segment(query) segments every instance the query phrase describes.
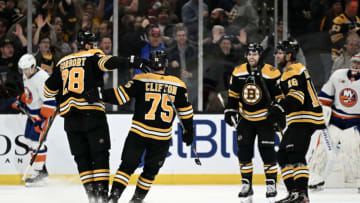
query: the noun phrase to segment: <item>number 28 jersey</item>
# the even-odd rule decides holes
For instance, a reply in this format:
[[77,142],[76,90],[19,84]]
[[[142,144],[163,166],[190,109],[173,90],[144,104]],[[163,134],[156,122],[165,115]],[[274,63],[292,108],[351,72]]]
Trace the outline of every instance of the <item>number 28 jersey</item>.
[[188,100],[187,90],[183,81],[174,76],[151,73],[136,74],[134,78],[125,85],[117,88],[109,89],[104,90],[102,95],[105,102],[122,105],[128,102],[131,98],[135,98],[135,110],[130,131],[147,138],[158,140],[167,140],[171,139],[173,121],[176,115],[175,108],[184,125],[184,129],[193,129],[193,109],[191,104]]
[[325,122],[323,118],[322,108],[321,107],[309,73],[305,66],[300,63],[292,64],[289,67],[285,68],[283,74],[282,74],[280,83],[281,89],[285,95],[285,100],[287,100],[285,107],[287,125],[300,124],[312,125],[319,129],[325,128]]
[[66,116],[72,113],[77,113],[104,114],[105,110],[104,103],[101,101],[92,103],[88,103],[83,96],[83,93],[90,89],[103,86],[103,72],[113,68],[106,67],[105,64],[112,56],[105,56],[101,50],[97,49],[92,49],[68,55],[59,60],[52,75],[46,82],[44,88],[44,95],[49,98],[57,96],[59,98],[60,108],[60,116]]

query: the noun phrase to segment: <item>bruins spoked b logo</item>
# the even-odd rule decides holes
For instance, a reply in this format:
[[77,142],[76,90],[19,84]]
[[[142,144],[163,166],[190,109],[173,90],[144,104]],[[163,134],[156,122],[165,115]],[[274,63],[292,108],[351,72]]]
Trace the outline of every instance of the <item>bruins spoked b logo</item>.
[[244,85],[242,92],[242,97],[244,102],[250,105],[254,105],[258,103],[261,99],[262,95],[262,92],[260,88],[257,84],[252,83],[248,83]]

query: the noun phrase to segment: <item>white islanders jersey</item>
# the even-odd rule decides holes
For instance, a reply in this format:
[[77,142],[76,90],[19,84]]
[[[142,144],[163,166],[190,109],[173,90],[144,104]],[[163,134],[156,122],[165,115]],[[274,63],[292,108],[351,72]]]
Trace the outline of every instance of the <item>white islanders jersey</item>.
[[332,116],[345,119],[349,119],[360,118],[360,104],[359,100],[360,92],[360,79],[356,80],[351,80],[349,77],[349,69],[339,69],[332,74],[328,82],[323,86],[319,95],[319,98],[323,105],[332,106]]
[[53,99],[49,99],[44,96],[43,93],[44,86],[45,82],[49,77],[48,73],[41,69],[41,68],[37,67],[38,71],[29,78],[27,78],[24,73],[23,75],[24,87],[24,91],[26,95],[26,105],[28,109],[30,114],[38,114],[33,111],[39,110],[42,106],[44,101],[55,100]]

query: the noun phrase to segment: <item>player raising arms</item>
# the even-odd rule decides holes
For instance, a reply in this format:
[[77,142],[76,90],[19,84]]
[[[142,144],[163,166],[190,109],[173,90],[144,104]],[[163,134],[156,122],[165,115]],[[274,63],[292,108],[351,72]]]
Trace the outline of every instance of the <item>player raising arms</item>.
[[91,102],[84,98],[84,92],[90,89],[103,87],[103,72],[109,71],[119,67],[124,67],[128,65],[128,59],[108,55],[104,55],[102,51],[96,48],[96,39],[94,34],[89,32],[79,32],[77,36],[77,43],[79,52],[68,55],[60,59],[52,75],[46,82],[44,89],[44,95],[49,98],[57,96],[60,104],[60,114],[64,119],[64,126],[70,146],[70,150],[75,160],[81,180],[84,186],[90,202],[99,203],[107,202],[109,178],[109,159],[110,139],[108,126],[105,113],[105,107],[102,101]]
[[[187,146],[191,145],[193,138],[193,109],[188,100],[186,85],[181,80],[174,76],[164,75],[168,62],[167,56],[165,52],[161,50],[150,52],[150,66],[153,72],[149,73],[138,74],[124,86],[112,89],[101,90],[102,100],[108,102],[121,105],[129,102],[131,98],[135,98],[135,111],[130,130],[125,142],[122,154],[122,161],[115,175],[109,199],[110,203],[117,203],[121,195],[128,184],[130,177],[141,162],[141,158],[146,150],[143,171],[139,177],[134,195],[130,202],[135,203],[142,203],[160,169],[163,165],[170,146],[172,131],[172,124],[177,111],[185,129],[184,129],[182,137]],[[96,101],[100,96],[96,89],[88,92],[88,97]]]
[[[31,54],[25,54],[19,59],[18,66],[23,73],[24,89],[24,93],[17,97],[15,101],[12,105],[13,108],[28,112],[31,117],[27,119],[25,131],[25,138],[27,138],[28,146],[31,151],[31,157],[35,153],[44,130],[45,130],[50,117],[53,116],[56,108],[56,103],[54,98],[46,98],[43,94],[43,89],[45,82],[49,76],[47,72],[46,72],[36,65],[36,58]],[[39,186],[44,185],[47,181],[48,174],[45,163],[46,159],[47,148],[45,144],[43,144],[37,156],[34,161],[32,173],[31,173],[29,178],[25,179],[25,186]]]
[[282,202],[305,203],[309,202],[307,187],[308,183],[309,175],[307,164],[305,158],[313,132],[317,129],[321,129],[325,128],[322,110],[309,73],[305,66],[300,63],[296,63],[296,55],[299,48],[297,42],[289,41],[281,41],[277,44],[275,56],[279,65],[282,69],[282,73],[280,82],[281,90],[285,94],[285,98],[278,103],[269,108],[269,118],[278,119],[276,115],[286,114],[287,128],[281,141],[278,153],[278,162],[281,168],[282,177],[289,193],[288,197],[276,202]]

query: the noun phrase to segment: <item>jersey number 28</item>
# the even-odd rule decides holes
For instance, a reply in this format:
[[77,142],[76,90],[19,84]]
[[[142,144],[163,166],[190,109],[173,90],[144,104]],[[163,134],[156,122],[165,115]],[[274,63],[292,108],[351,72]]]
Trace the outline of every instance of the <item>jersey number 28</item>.
[[80,94],[83,92],[84,88],[84,69],[81,67],[74,67],[69,70],[70,69],[66,69],[62,71],[63,89],[63,95],[67,94],[69,92],[68,91]]

